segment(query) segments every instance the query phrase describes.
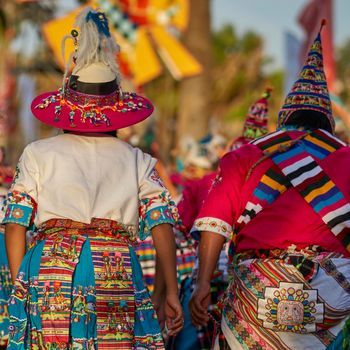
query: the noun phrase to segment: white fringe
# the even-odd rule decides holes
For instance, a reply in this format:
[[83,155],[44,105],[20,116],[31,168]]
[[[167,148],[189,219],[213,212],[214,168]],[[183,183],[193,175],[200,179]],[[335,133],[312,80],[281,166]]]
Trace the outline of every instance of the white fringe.
[[[116,79],[119,86],[120,82],[120,71],[116,59],[116,55],[120,52],[120,47],[116,42],[112,34],[109,38],[104,35],[99,33],[97,27],[93,21],[86,21],[87,14],[94,9],[87,7],[76,17],[75,27],[80,28],[78,38],[78,42],[75,65],[72,74],[74,74],[83,68],[93,63],[102,62],[108,66],[116,75]],[[63,84],[71,63],[71,58],[67,63],[64,76]],[[62,43],[62,51],[64,55],[64,44],[66,37]]]

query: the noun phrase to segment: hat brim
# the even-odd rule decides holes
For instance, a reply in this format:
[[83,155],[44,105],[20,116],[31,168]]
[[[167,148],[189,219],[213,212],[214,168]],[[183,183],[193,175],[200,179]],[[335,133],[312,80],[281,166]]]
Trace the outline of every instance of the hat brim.
[[279,113],[277,123],[277,127],[280,128],[288,124],[289,119],[294,112],[299,111],[315,111],[321,113],[326,117],[328,121],[333,134],[335,134],[335,122],[334,118],[332,114],[328,113],[328,110],[324,109],[321,109],[321,107],[317,107],[301,105],[300,106],[296,106],[295,108],[282,109]]
[[[104,115],[108,118],[109,122],[108,124],[100,122],[93,123],[90,119],[86,119],[82,118],[82,113],[79,109],[75,109],[74,123],[70,119],[70,113],[72,112],[72,108],[67,103],[63,104],[58,100],[54,102],[50,102],[47,107],[43,108],[38,107],[45,100],[50,98],[50,96],[56,96],[60,93],[57,91],[48,92],[41,94],[32,101],[31,108],[33,115],[39,120],[45,124],[61,129],[79,132],[106,132],[124,128],[138,123],[149,117],[154,112],[154,107],[149,100],[139,95],[134,94],[128,99],[123,100],[124,105],[127,105],[131,101],[136,101],[142,105],[142,107],[132,110],[123,110],[123,108],[107,108],[103,110]],[[55,115],[56,106],[60,106],[60,111],[59,115]]]

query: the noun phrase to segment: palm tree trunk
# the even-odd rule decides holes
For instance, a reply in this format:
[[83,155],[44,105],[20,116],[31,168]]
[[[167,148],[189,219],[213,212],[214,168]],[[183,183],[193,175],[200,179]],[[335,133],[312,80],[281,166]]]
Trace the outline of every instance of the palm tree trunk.
[[211,99],[211,83],[210,74],[212,61],[212,57],[210,17],[210,0],[190,0],[190,16],[189,25],[184,36],[184,44],[195,57],[203,65],[203,70],[201,74],[197,76],[185,79],[180,82],[179,95],[179,106],[176,135],[178,143],[184,137],[191,136],[198,140],[200,138],[208,134],[208,126],[211,115],[212,108]]

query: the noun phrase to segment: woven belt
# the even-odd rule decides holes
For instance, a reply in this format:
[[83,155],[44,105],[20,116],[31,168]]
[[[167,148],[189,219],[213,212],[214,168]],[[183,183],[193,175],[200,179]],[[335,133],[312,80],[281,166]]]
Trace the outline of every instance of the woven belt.
[[136,234],[132,232],[131,227],[112,220],[106,219],[92,218],[91,223],[84,223],[75,221],[68,219],[51,219],[39,225],[37,237],[35,237],[35,241],[40,240],[58,233],[62,234],[63,230],[65,235],[83,235],[91,237],[102,237],[111,238],[129,244],[134,245],[136,242]]

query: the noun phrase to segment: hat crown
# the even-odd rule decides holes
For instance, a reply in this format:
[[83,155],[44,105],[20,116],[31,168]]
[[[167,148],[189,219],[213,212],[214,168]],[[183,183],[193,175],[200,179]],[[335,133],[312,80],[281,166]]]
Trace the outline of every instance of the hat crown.
[[311,46],[304,66],[300,72],[298,80],[294,84],[287,96],[278,116],[278,127],[285,126],[292,113],[298,110],[312,110],[323,113],[328,119],[333,130],[335,126],[334,119],[332,115],[331,105],[324,68],[322,51],[321,30],[324,24],[323,21],[321,28]]
[[267,88],[261,98],[260,98],[250,106],[244,125],[243,134],[242,136],[246,138],[248,142],[267,133],[268,113],[268,98],[270,97],[271,89]]
[[96,62],[88,65],[78,71],[75,72],[75,75],[77,75],[79,81],[87,83],[103,83],[112,81],[116,79],[117,77],[116,73],[108,66],[102,62]]
[[233,150],[237,149],[243,145],[248,143],[253,140],[264,135],[268,132],[268,99],[270,96],[272,89],[268,87],[261,97],[250,106],[244,123],[243,132],[241,136],[233,141],[229,149]]
[[311,46],[304,66],[300,73],[300,77],[304,77],[306,74],[306,78],[308,78],[307,72],[314,78],[316,82],[318,81],[322,83],[326,83],[326,79],[324,71],[323,58],[322,51],[321,36],[319,32]]

